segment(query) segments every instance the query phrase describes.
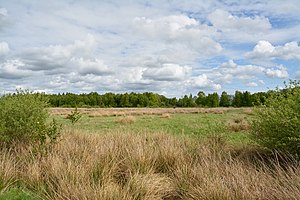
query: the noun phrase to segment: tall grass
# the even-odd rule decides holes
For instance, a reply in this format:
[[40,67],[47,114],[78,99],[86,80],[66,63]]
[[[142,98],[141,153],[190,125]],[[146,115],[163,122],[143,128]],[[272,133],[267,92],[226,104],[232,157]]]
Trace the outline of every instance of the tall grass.
[[2,193],[12,188],[17,187],[32,191],[43,199],[138,199],[246,199],[300,199],[300,167],[293,165],[283,167],[278,163],[266,164],[258,159],[249,159],[245,153],[233,153],[232,149],[225,144],[217,145],[211,145],[213,141],[202,142],[189,137],[172,136],[165,133],[149,134],[135,134],[123,132],[99,134],[79,132],[73,129],[64,130],[61,142],[55,145],[47,156],[39,157],[33,154],[29,148],[18,150],[23,153],[5,150],[0,150],[0,189]]

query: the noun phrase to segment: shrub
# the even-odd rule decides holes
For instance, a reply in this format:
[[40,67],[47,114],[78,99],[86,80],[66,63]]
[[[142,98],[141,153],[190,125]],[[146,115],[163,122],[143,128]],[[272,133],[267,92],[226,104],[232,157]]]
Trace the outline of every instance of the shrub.
[[73,112],[72,110],[71,114],[68,114],[66,118],[67,119],[69,119],[73,125],[77,122],[79,121],[82,116],[82,114],[78,111],[77,106]]
[[299,159],[300,153],[300,81],[290,81],[289,85],[285,84],[285,89],[271,92],[270,97],[266,99],[265,106],[261,106],[254,109],[252,125],[252,136],[255,141],[265,147],[269,149],[291,154],[297,156]]
[[47,125],[48,112],[44,109],[47,105],[47,100],[44,95],[40,94],[33,94],[27,91],[17,91],[17,94],[11,94],[4,96],[0,98],[0,141],[5,144],[9,146],[13,144],[34,144],[45,145],[48,141],[52,143],[56,141],[59,135],[59,127],[55,121]]

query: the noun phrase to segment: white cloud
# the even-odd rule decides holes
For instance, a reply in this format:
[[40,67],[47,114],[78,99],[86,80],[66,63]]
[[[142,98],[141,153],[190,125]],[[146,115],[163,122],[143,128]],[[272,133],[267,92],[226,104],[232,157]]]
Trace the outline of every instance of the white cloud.
[[[155,0],[146,2],[140,1],[57,1],[50,4],[41,1],[35,2],[21,0],[17,2],[11,1],[1,1],[0,16],[0,38],[7,43],[8,51],[3,44],[0,48],[1,60],[16,60],[25,65],[9,69],[5,61],[2,61],[0,75],[4,76],[2,72],[6,72],[5,84],[0,81],[0,91],[13,85],[23,85],[30,89],[41,90],[48,88],[56,92],[76,92],[92,90],[100,92],[115,91],[119,92],[128,91],[152,91],[179,96],[186,93],[195,92],[198,88],[213,90],[221,87],[225,90],[238,88],[242,90],[244,86],[255,83],[262,87],[262,78],[266,83],[264,87],[272,87],[281,83],[280,78],[285,78],[299,70],[296,62],[284,62],[279,58],[299,61],[299,46],[296,42],[286,43],[292,41],[300,41],[300,26],[298,22],[300,17],[299,0],[274,1],[259,1],[243,0],[238,2],[234,1],[206,0],[195,1],[185,0],[163,1]],[[252,48],[259,41],[266,41],[263,45],[257,48],[257,54],[268,55],[256,58],[265,60],[261,62],[245,56],[245,52]],[[15,79],[9,80],[8,76]],[[272,78],[272,81],[265,81]],[[88,33],[92,34],[85,37]],[[225,60],[229,61],[222,64]]]
[[170,49],[175,44],[180,44],[194,50],[199,53],[206,55],[210,55],[219,53],[222,51],[222,47],[219,43],[214,40],[214,38],[217,34],[216,30],[213,28],[204,24],[200,24],[197,20],[184,15],[174,15],[170,16],[167,16],[154,19],[151,19],[143,17],[139,17],[135,18],[134,23],[134,27],[137,33],[140,33],[142,38],[148,40],[156,40],[165,42]]
[[1,16],[6,17],[7,16],[7,12],[6,8],[0,8],[0,18]]
[[105,65],[103,61],[99,59],[93,59],[95,60],[79,58],[79,59],[74,58],[70,61],[76,66],[77,64],[78,68],[78,72],[82,75],[92,74],[101,76],[102,75],[106,75],[111,74],[114,72],[106,65]]
[[8,53],[10,49],[9,48],[8,44],[5,42],[0,42],[0,57]]
[[188,77],[191,73],[192,68],[187,66],[180,66],[176,64],[167,63],[158,68],[148,68],[145,70],[143,72],[142,77],[146,79],[150,79],[158,81],[181,81]]
[[188,85],[194,88],[199,89],[214,90],[214,91],[223,89],[221,88],[223,87],[219,84],[214,83],[214,81],[210,80],[205,73],[196,77],[192,77],[191,79],[187,81],[187,85]]
[[89,74],[102,75],[112,74],[112,70],[108,68],[108,66],[104,64],[104,61],[98,58],[94,53],[97,44],[96,40],[93,36],[89,34],[84,40],[76,40],[73,44],[65,45],[51,45],[47,47],[30,48],[23,53],[22,56],[23,61],[27,64],[27,68],[34,71],[51,71],[47,74],[53,74],[57,73],[77,71],[83,75]]
[[[233,60],[229,60],[228,62],[224,63],[222,63],[219,67],[214,69],[209,73],[208,74],[210,78],[214,78],[215,82],[223,84],[224,83],[230,83],[234,80],[248,81],[246,84],[246,85],[250,86],[249,81],[251,82],[256,79],[260,76],[264,76],[270,78],[274,78],[285,79],[289,77],[289,75],[286,67],[281,66],[273,67],[272,68],[254,65],[240,65],[236,64]],[[265,83],[261,80],[257,80],[262,84],[264,84]],[[254,84],[250,84],[253,85],[254,87]]]
[[18,79],[26,77],[32,75],[32,74],[30,71],[23,69],[25,65],[24,63],[23,63],[19,60],[8,60],[5,62],[0,64],[0,79]]
[[265,69],[264,72],[266,75],[267,76],[270,78],[279,78],[284,79],[289,77],[289,75],[286,68],[282,66],[280,66],[276,68],[271,68],[271,69],[269,68]]
[[8,14],[8,13],[6,8],[1,8],[0,6],[0,28],[1,30],[1,26],[4,24],[2,24],[5,20]]
[[[256,42],[260,40],[265,40],[277,43],[287,42],[289,40],[293,40],[298,41],[300,38],[299,27],[300,29],[299,23],[289,24],[292,20],[297,21],[300,16],[299,14],[292,19],[288,12],[285,11],[281,13],[274,14],[271,8],[274,8],[274,4],[280,4],[279,2],[273,3],[262,2],[256,3],[244,1],[229,7],[223,5],[223,7],[218,8],[207,16],[207,18],[215,28],[220,31],[219,40],[223,41],[230,44],[247,44]],[[281,4],[283,9],[285,5]],[[294,10],[298,10],[300,13],[300,8]],[[289,1],[287,4],[291,5]]]
[[252,87],[257,87],[259,85],[257,83],[253,82],[249,82],[249,83],[245,85]]
[[297,42],[293,41],[294,42],[289,42],[285,44],[282,46],[273,46],[270,42],[266,41],[259,41],[254,48],[252,52],[250,52],[246,53],[246,57],[250,59],[273,59],[278,58],[288,60],[300,60],[300,47]]
[[268,19],[264,17],[257,16],[250,18],[252,17],[242,17],[234,16],[228,12],[220,9],[218,9],[212,13],[208,16],[208,20],[209,19],[213,25],[213,26],[220,30],[226,32],[237,31],[252,32],[250,33],[257,32],[264,32],[268,31],[272,27]]
[[70,62],[73,57],[73,50],[79,51],[74,47],[76,47],[74,43],[73,45],[66,46],[60,45],[51,45],[47,47],[42,47],[36,48],[38,47],[28,49],[22,54],[23,60],[28,64],[30,69],[38,71],[43,70],[50,70],[62,68],[65,68],[68,63]]
[[223,63],[219,66],[222,68],[229,68],[234,69],[238,67],[239,66],[235,63],[234,62],[232,59],[228,61],[229,62]]

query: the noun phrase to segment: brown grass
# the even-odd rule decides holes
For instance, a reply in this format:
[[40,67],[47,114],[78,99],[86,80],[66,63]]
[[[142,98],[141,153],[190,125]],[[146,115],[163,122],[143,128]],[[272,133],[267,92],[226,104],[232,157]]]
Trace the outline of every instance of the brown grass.
[[249,115],[253,115],[253,109],[251,108],[245,108],[244,111],[244,113]]
[[251,128],[249,123],[245,118],[237,117],[235,118],[230,120],[227,124],[228,129],[235,132],[246,131],[251,129],[249,128]]
[[168,113],[163,113],[163,115],[162,113],[160,117],[163,118],[171,118],[171,115]]
[[[88,115],[90,117],[99,117],[120,116],[129,116],[150,115],[161,115],[166,113],[170,114],[179,113],[207,113],[222,114],[226,111],[231,110],[240,110],[240,108],[77,108],[80,113]],[[72,108],[49,108],[49,112],[53,115],[61,115],[66,116],[71,113],[74,109]]]
[[29,151],[24,149],[22,153],[16,154],[15,152],[2,149],[0,153],[0,178],[1,182],[0,193],[16,185],[23,186],[41,196],[42,199],[97,199],[101,200],[110,199],[178,199],[300,199],[300,166],[294,165],[283,168],[275,162],[270,166],[261,161],[245,158],[245,154],[234,155],[230,149],[224,144],[223,148],[213,148],[207,144],[191,138],[181,138],[164,133],[150,134],[135,134],[122,132],[102,134],[85,133],[70,129],[65,131],[61,142],[56,145],[46,157],[37,157]]
[[133,116],[127,116],[123,117],[117,120],[118,123],[125,124],[131,124],[135,122],[136,120],[137,119]]

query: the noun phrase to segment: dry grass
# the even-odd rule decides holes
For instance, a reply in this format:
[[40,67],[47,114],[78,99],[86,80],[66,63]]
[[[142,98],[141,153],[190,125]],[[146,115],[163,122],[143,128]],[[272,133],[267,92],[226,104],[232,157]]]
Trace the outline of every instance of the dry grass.
[[125,124],[131,124],[135,122],[136,120],[137,119],[133,116],[127,116],[123,117],[117,120],[118,123]]
[[251,128],[249,123],[245,118],[237,117],[235,118],[230,120],[227,124],[228,129],[231,131],[237,132],[250,130],[250,128]]
[[163,113],[163,115],[162,113],[160,117],[163,118],[171,118],[171,115],[168,113]]
[[85,133],[72,130],[66,130],[63,135],[62,141],[56,145],[46,157],[37,157],[25,149],[21,154],[1,149],[0,154],[0,193],[17,184],[27,188],[40,195],[42,199],[105,199],[162,199],[166,200],[177,199],[300,199],[300,167],[295,165],[283,168],[275,162],[271,167],[258,160],[247,159],[246,154],[233,155],[226,145],[221,148],[213,148],[207,144],[191,138],[181,138],[162,133],[152,134],[136,134],[122,132],[102,134]]
[[[241,110],[241,108],[77,108],[80,113],[88,115],[90,117],[99,117],[120,116],[129,116],[150,115],[162,115],[168,113],[168,114],[181,113],[207,113],[222,114],[226,111],[231,110]],[[75,108],[49,108],[49,112],[53,115],[61,115],[66,116],[71,113],[74,109]]]
[[244,111],[244,113],[249,115],[253,115],[253,109],[251,108],[245,108]]

